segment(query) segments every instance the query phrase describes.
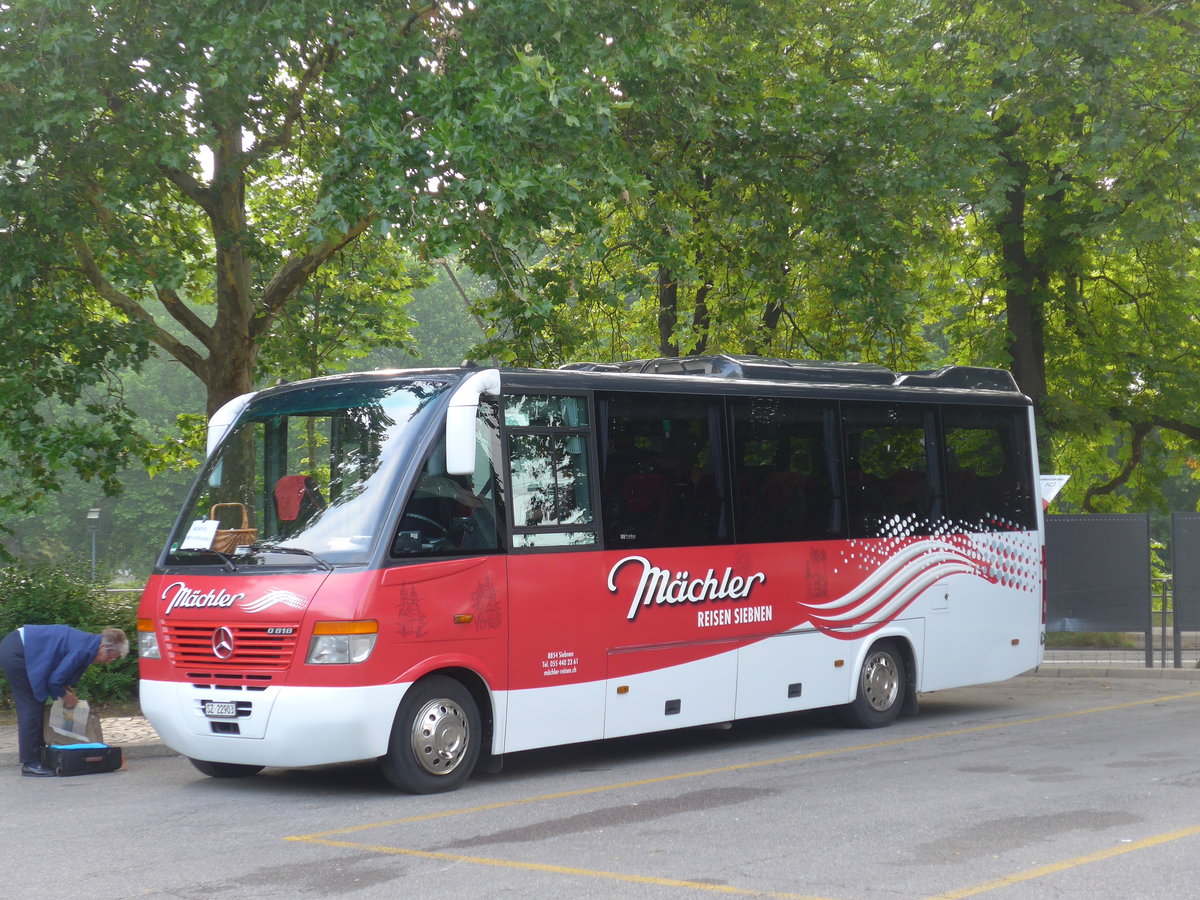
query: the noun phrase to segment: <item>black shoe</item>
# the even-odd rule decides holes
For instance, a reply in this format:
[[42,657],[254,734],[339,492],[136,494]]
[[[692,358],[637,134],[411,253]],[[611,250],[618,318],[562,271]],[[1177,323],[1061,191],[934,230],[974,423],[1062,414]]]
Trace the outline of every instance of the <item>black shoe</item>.
[[21,768],[21,774],[24,776],[43,777],[56,775],[54,770],[40,763],[23,764]]

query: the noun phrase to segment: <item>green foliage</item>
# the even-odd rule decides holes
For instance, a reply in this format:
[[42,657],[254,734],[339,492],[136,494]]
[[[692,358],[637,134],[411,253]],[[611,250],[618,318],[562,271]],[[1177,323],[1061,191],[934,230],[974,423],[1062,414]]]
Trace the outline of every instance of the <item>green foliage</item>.
[[345,370],[376,350],[411,349],[414,323],[407,310],[414,291],[428,282],[429,271],[401,247],[397,240],[385,237],[361,240],[338,253],[298,292],[288,316],[279,318],[258,356],[257,369],[260,381],[279,378],[290,380],[315,377]]
[[410,323],[400,308],[424,276],[411,260],[509,237],[527,241],[559,218],[586,214],[589,200],[617,194],[625,178],[602,149],[612,131],[623,71],[638,65],[671,10],[649,13],[615,0],[401,4],[373,2],[342,5],[296,0],[261,4],[128,0],[96,5],[13,0],[0,6],[0,296],[0,326],[11,340],[0,366],[0,509],[30,511],[61,486],[68,470],[115,491],[115,472],[132,460],[157,470],[178,461],[172,447],[144,433],[115,380],[122,367],[144,363],[152,343],[203,383],[207,413],[263,380],[341,367],[376,345],[407,347]]
[[1116,0],[1055,0],[1047,3],[837,2],[815,6],[695,1],[679,4],[672,47],[621,85],[629,102],[614,119],[629,190],[597,206],[595,218],[560,224],[524,255],[486,254],[475,260],[499,286],[483,307],[495,330],[483,350],[503,361],[527,364],[720,351],[875,361],[902,368],[957,363],[1009,367],[1037,405],[1043,469],[1073,474],[1061,503],[1091,512],[1166,508],[1168,489],[1195,507],[1199,337],[1196,209],[1200,196],[1200,112],[1193,98],[1200,59],[1200,13],[1194,5],[1145,6]]
[[[97,486],[70,472],[63,473],[60,490],[43,498],[36,511],[4,515],[10,534],[0,534],[0,548],[6,548],[12,556],[30,563],[88,559],[95,538],[98,574],[143,578],[149,574],[194,476],[194,465],[203,456],[205,419],[203,415],[204,397],[202,388],[178,362],[156,358],[149,359],[140,372],[126,371],[121,374],[121,392],[131,408],[137,411],[139,427],[148,441],[159,447],[154,465],[135,466],[118,474],[122,490],[115,496],[107,496]],[[94,536],[84,515],[92,507],[101,510]]]
[[473,355],[473,348],[487,336],[485,324],[476,313],[482,297],[491,293],[493,285],[452,259],[437,260],[433,268],[433,279],[429,284],[414,290],[412,300],[405,310],[414,321],[411,344],[401,349],[376,348],[362,362],[363,368],[384,368],[456,366]]
[[1132,649],[1136,647],[1135,643],[1126,634],[1114,632],[1099,633],[1093,632],[1063,632],[1049,631],[1046,635],[1046,648]]
[[1191,361],[1197,349],[1195,224],[1200,118],[1193,100],[1200,20],[1195,8],[1058,0],[1041,4],[980,3],[968,17],[952,2],[931,4],[915,18],[906,51],[897,43],[906,78],[950,102],[949,121],[969,119],[979,126],[962,132],[944,233],[955,254],[939,266],[939,292],[925,306],[955,361],[992,362],[1011,367],[1023,389],[1035,399],[1047,441],[1042,447],[1043,469],[1073,474],[1062,501],[1089,512],[1164,508],[1164,485],[1169,479],[1195,480],[1187,461],[1199,436],[1193,401],[1200,384]]
[[0,632],[6,634],[15,628],[27,624],[67,624],[81,628],[89,628],[93,623],[98,597],[97,589],[82,575],[75,571],[37,564],[32,566],[16,565],[0,569]]
[[[454,362],[477,340],[474,357],[521,365],[719,351],[875,361],[907,369],[954,362],[1008,366],[1038,405],[1044,469],[1072,473],[1062,504],[1091,511],[1158,508],[1199,496],[1198,270],[1200,6],[1107,0],[957,3],[950,0],[838,0],[816,5],[764,0],[680,0],[638,5],[606,0],[495,0],[482,4],[327,4],[298,0],[259,4],[125,0],[100,6],[9,0],[0,14],[0,328],[10,338],[0,370],[0,509],[57,511],[46,498],[78,476],[111,493],[125,464],[166,472],[194,462],[196,443],[167,424],[270,381],[392,360]],[[153,343],[202,384],[204,396],[147,425],[128,392]],[[489,280],[468,290],[481,341],[455,292],[433,284],[417,317],[409,300],[448,255]],[[4,515],[10,546],[37,553],[27,521]],[[164,504],[159,482],[146,489],[145,510]],[[439,323],[434,343],[413,322]]]
[[682,5],[673,49],[621,83],[630,103],[617,117],[618,157],[633,176],[626,191],[597,207],[597,216],[548,231],[535,261],[520,269],[496,254],[475,261],[489,269],[499,288],[486,310],[501,325],[485,350],[503,360],[524,363],[723,351],[875,361],[917,367],[935,359],[914,309],[929,277],[911,262],[921,253],[938,250],[921,217],[946,189],[930,171],[958,133],[940,137],[947,125],[924,95],[896,84],[881,37],[893,29],[884,4],[841,3],[813,6],[751,2],[713,3],[700,0]]
[[43,564],[0,567],[0,636],[26,624],[62,624],[97,633],[106,626],[122,628],[131,640],[131,655],[106,665],[90,667],[76,687],[80,696],[92,702],[126,701],[136,695],[138,673],[135,655],[137,595],[130,593],[110,593],[86,580],[77,570]]

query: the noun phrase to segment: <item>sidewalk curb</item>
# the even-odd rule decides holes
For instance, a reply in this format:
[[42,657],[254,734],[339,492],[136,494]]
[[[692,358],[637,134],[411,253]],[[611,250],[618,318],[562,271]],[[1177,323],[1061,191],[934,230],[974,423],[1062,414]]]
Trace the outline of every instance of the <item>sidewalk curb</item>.
[[1175,669],[1118,667],[1114,668],[1094,667],[1067,667],[1042,665],[1039,669],[1032,670],[1019,677],[1080,678],[1084,677],[1113,679],[1118,678],[1127,679],[1134,678],[1160,680],[1200,681],[1200,669],[1194,668]]

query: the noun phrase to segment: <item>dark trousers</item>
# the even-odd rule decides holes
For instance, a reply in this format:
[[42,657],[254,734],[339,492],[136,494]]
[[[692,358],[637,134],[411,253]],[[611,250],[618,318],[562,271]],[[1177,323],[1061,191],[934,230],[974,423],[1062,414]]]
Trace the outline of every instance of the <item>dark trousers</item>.
[[45,698],[36,697],[28,679],[25,662],[24,644],[18,631],[12,631],[0,641],[0,667],[4,670],[16,709],[18,722],[19,755],[22,764],[35,764],[40,762],[40,749],[43,744]]

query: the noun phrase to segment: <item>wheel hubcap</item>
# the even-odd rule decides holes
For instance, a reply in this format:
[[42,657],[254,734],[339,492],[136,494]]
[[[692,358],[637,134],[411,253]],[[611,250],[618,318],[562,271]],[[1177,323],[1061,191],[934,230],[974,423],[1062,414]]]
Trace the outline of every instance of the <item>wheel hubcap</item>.
[[424,705],[414,720],[411,738],[414,755],[423,769],[431,774],[442,775],[452,772],[463,760],[470,738],[468,721],[464,710],[456,703],[447,698],[433,699]]
[[863,694],[871,708],[878,712],[886,711],[895,703],[899,690],[898,672],[894,659],[888,654],[880,652],[872,655],[864,665],[862,677]]

